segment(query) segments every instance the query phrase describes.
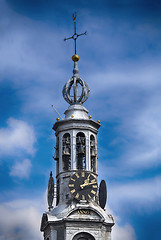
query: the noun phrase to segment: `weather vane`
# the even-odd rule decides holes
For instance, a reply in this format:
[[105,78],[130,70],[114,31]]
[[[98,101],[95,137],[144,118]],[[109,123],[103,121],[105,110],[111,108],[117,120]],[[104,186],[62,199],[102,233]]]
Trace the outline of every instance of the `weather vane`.
[[79,36],[86,35],[87,33],[87,31],[85,31],[85,32],[81,34],[77,34],[76,29],[76,19],[77,13],[75,12],[72,17],[74,22],[74,33],[71,37],[67,38],[64,38],[64,41],[71,39],[73,39],[75,44],[75,53],[72,57],[72,60],[75,62],[79,60],[79,57],[76,52],[76,41]]

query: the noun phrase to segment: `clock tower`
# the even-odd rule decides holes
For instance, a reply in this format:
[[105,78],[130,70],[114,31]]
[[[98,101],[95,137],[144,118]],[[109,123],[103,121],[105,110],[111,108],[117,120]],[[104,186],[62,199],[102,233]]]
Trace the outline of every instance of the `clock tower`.
[[[104,209],[106,202],[106,194],[107,194],[105,181],[103,180],[98,188],[97,149],[97,135],[100,125],[100,121],[94,121],[83,104],[87,100],[90,91],[86,82],[79,77],[78,63],[79,57],[76,52],[76,41],[79,36],[87,34],[87,33],[77,34],[76,29],[76,14],[73,14],[74,28],[74,32],[73,36],[63,40],[73,39],[75,43],[75,53],[72,58],[74,65],[72,78],[70,78],[64,86],[63,91],[63,98],[70,104],[68,108],[65,112],[65,119],[60,120],[58,117],[57,122],[52,126],[56,136],[56,142],[54,159],[56,162],[56,188],[54,188],[53,178],[51,172],[48,187],[48,199],[49,211],[43,214],[41,224],[41,231],[44,232],[44,240],[111,240],[111,229],[114,224],[114,220],[112,216],[107,214]],[[52,204],[54,196],[56,199],[56,206],[53,208]]]

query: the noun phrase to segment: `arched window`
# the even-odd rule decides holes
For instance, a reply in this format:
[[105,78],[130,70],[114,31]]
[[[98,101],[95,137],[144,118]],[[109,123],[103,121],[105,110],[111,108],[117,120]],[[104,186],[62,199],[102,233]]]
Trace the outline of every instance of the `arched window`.
[[77,168],[78,170],[82,170],[86,169],[86,139],[84,133],[80,132],[78,134],[77,132],[76,139],[76,150],[77,164]]
[[85,232],[81,232],[81,233],[76,234],[73,238],[72,240],[95,240],[95,238],[90,234]]
[[96,155],[96,149],[95,138],[92,134],[90,137],[90,152],[91,166],[91,171],[96,172],[96,157],[97,153]]
[[69,133],[65,133],[62,139],[62,152],[63,166],[63,170],[66,171],[71,169],[71,146],[70,135]]
[[81,237],[77,240],[88,240],[88,239],[84,237]]

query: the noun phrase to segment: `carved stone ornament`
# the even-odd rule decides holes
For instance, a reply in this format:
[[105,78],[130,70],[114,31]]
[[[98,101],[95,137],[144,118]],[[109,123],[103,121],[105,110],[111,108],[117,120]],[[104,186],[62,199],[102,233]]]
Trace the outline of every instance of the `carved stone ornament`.
[[70,104],[82,104],[88,99],[89,93],[90,91],[88,86],[87,83],[78,76],[78,71],[79,73],[77,62],[74,62],[73,77],[67,81],[67,82],[64,86],[63,91],[62,91],[64,99]]
[[52,209],[53,200],[54,196],[54,180],[52,176],[52,172],[50,172],[50,176],[48,184],[48,195],[47,193],[48,202],[49,210]]

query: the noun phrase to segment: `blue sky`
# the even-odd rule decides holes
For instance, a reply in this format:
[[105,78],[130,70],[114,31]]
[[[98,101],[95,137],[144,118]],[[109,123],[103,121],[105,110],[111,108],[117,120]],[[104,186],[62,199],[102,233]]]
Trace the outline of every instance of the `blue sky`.
[[79,66],[80,75],[88,84],[91,90],[89,98],[84,105],[88,109],[94,120],[101,119],[101,126],[98,137],[99,157],[98,161],[100,180],[105,178],[108,188],[108,197],[107,212],[114,215],[116,224],[113,230],[113,240],[152,240],[161,239],[160,219],[161,215],[161,112],[160,104],[161,100],[161,1],[141,0],[88,1],[18,0],[1,0],[0,15],[0,152],[0,215],[4,217],[0,218],[0,240],[11,240],[43,239],[39,230],[42,213],[47,210],[46,191],[50,170],[55,174],[55,165],[52,158],[54,152],[55,138],[52,126],[58,116],[51,107],[52,103],[62,116],[68,105],[62,97],[62,89],[65,83],[72,75],[73,63],[71,59],[74,49],[73,41],[63,42],[64,37],[72,36],[73,30],[72,13],[77,11],[78,33],[88,30],[88,35],[78,39],[78,53],[80,57]]

